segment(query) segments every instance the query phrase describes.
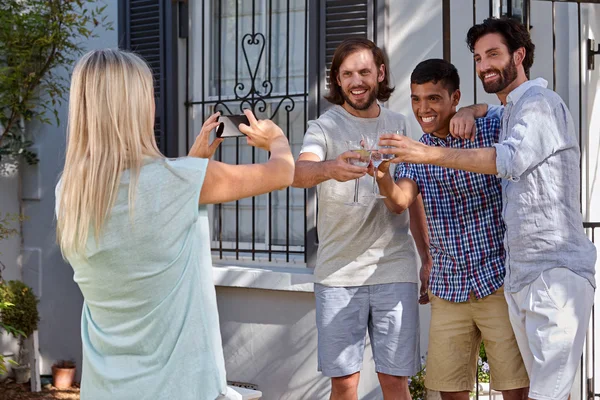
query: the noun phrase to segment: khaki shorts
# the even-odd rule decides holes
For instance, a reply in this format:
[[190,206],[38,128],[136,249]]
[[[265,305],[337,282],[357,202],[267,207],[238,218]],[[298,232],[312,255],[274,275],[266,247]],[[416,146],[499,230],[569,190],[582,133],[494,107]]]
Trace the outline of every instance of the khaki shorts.
[[494,293],[482,299],[478,299],[472,294],[467,302],[457,303],[444,300],[430,293],[431,309],[431,319],[425,385],[428,389],[446,392],[473,391],[475,384],[480,342],[484,342],[490,368],[490,387],[496,390],[507,390],[527,387],[529,383],[527,372],[520,353],[510,321],[503,286]]

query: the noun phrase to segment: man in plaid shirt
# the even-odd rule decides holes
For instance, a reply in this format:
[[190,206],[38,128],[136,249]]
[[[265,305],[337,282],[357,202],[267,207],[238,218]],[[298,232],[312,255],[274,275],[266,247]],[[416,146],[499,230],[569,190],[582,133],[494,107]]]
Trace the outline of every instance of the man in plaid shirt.
[[[387,170],[389,164],[378,171],[378,182],[381,194],[386,196],[385,203],[390,210],[400,213],[405,211],[420,193],[424,202],[430,238],[430,248],[433,264],[429,280],[429,293],[421,296],[420,303],[431,302],[431,320],[425,385],[429,390],[441,391],[443,400],[468,400],[470,391],[474,388],[480,343],[484,342],[490,367],[492,388],[501,391],[505,400],[527,398],[528,377],[510,324],[506,300],[503,291],[505,253],[503,246],[504,225],[501,215],[502,208],[500,179],[490,175],[478,174],[430,165],[399,164],[395,172],[395,184]],[[413,111],[424,133],[419,141],[429,146],[460,148],[488,147],[499,140],[500,120],[493,118],[477,119],[477,133],[472,141],[454,138],[449,133],[449,124],[460,100],[459,77],[455,66],[443,60],[431,59],[420,63],[411,74],[411,96]]]

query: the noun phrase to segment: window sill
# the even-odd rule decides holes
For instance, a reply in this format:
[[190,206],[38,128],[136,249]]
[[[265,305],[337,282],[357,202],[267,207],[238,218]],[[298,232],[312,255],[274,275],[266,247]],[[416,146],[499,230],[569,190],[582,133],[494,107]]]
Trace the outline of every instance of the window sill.
[[273,266],[250,264],[244,265],[244,262],[236,262],[234,266],[230,261],[213,261],[213,279],[215,286],[247,288],[269,290],[304,292],[312,293],[314,291],[313,284],[313,270],[305,267]]

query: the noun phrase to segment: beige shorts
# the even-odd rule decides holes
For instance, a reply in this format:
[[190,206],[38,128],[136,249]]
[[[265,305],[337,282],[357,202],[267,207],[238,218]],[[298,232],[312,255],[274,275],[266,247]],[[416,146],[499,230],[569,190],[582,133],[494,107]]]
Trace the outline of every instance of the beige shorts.
[[529,383],[527,372],[520,353],[510,321],[503,286],[494,293],[482,299],[477,299],[472,293],[468,301],[459,303],[444,300],[430,293],[431,309],[431,318],[425,384],[428,389],[446,392],[471,391],[475,385],[480,342],[483,340],[490,368],[490,387],[496,390],[507,390],[527,387]]

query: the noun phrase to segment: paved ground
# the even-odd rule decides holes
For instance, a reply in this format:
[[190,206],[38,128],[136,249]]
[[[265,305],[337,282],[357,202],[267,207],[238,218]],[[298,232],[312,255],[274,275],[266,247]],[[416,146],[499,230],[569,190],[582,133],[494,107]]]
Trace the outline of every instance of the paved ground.
[[8,379],[5,381],[0,383],[0,400],[27,400],[34,399],[38,400],[42,399],[51,400],[57,399],[66,400],[78,400],[80,399],[78,386],[67,390],[59,390],[49,385],[41,390],[43,391],[38,393],[33,393],[29,391],[29,384],[20,385],[15,383],[12,379]]

